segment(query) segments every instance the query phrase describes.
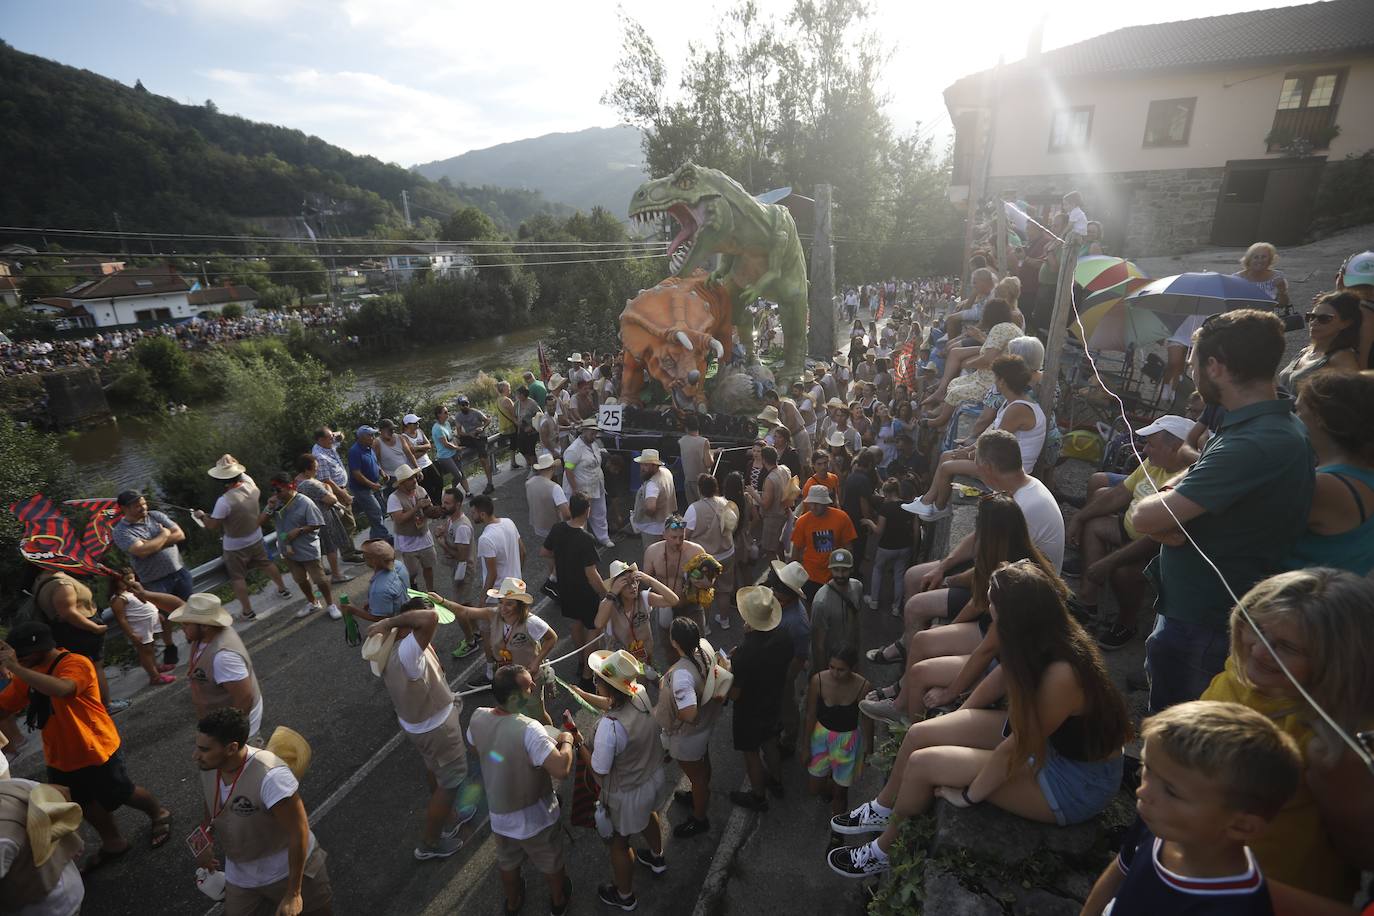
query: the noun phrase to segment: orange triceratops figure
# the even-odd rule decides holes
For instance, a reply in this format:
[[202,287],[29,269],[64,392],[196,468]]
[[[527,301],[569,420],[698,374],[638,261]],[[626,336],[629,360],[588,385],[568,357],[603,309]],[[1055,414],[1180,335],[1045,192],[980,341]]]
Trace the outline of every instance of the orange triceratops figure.
[[718,285],[708,286],[706,270],[698,270],[686,278],[670,277],[626,303],[620,319],[624,356],[622,399],[628,404],[639,405],[644,381],[641,370],[662,384],[679,410],[690,410],[705,403],[704,384],[708,354],[714,353],[719,362],[733,345],[730,296]]

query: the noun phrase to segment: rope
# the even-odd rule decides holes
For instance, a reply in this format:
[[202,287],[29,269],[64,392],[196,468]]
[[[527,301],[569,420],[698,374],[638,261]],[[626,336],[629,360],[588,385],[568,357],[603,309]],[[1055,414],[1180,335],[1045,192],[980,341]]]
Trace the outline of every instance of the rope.
[[[545,664],[554,665],[580,654],[585,650],[605,639],[605,633],[598,635],[582,646],[556,658],[545,660]],[[490,686],[471,688],[455,693],[455,697],[463,697],[488,691]],[[562,681],[555,674],[555,681],[566,688],[566,683]],[[581,700],[577,695],[573,694],[574,698]]]

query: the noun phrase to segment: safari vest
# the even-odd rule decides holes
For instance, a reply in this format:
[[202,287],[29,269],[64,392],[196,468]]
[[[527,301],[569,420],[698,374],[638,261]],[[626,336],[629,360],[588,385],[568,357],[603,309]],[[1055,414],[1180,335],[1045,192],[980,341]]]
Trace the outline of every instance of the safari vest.
[[773,480],[776,486],[777,498],[773,506],[769,509],[762,510],[762,516],[769,518],[783,518],[788,514],[791,508],[786,497],[788,493],[790,477],[790,471],[784,466],[778,465],[765,477],[765,487],[767,480]]
[[443,710],[455,706],[455,698],[445,679],[444,673],[432,647],[428,647],[422,654],[421,677],[412,681],[394,653],[385,668],[382,679],[393,702],[398,716],[406,722],[417,724],[429,720]]
[[[223,778],[217,770],[201,771],[200,776],[207,820],[212,812],[219,812],[210,825],[215,840],[227,859],[237,862],[249,862],[287,850],[288,837],[263,802],[261,791],[265,775],[272,769],[287,764],[267,750],[249,750],[249,756],[228,797],[221,808],[217,787]],[[311,864],[308,859],[305,873],[310,874]]]
[[0,837],[16,844],[18,851],[8,871],[0,881],[0,913],[17,912],[20,908],[39,903],[48,897],[57,884],[65,867],[82,853],[84,846],[78,832],[69,834],[58,841],[49,859],[41,866],[35,866],[27,830],[27,815],[30,786],[23,780],[0,781]]
[[252,661],[238,633],[231,627],[220,627],[215,636],[199,644],[200,652],[192,648],[188,674],[193,700],[201,715],[232,705],[231,697],[226,689],[214,680],[214,661],[219,652],[230,651],[239,655],[247,667],[254,706],[261,700],[261,693]]
[[677,509],[674,479],[670,470],[662,466],[650,480],[656,482],[661,489],[654,509],[651,513],[644,508],[645,488],[646,480],[636,493],[632,516],[632,520],[638,532],[641,524],[648,522],[661,529],[664,520]]
[[535,662],[538,650],[538,644],[528,631],[527,622],[528,618],[510,626],[498,614],[491,624],[491,635],[498,665],[514,664],[524,666],[537,680],[538,674]]
[[642,591],[634,598],[632,610],[627,614],[619,598],[612,598],[614,606],[606,627],[609,639],[607,647],[613,650],[623,648],[645,664],[650,663],[653,649],[653,624],[647,603],[646,592]]
[[[653,717],[660,728],[669,735],[690,735],[709,730],[713,725],[721,706],[718,702],[705,702],[705,678],[692,661],[682,658],[670,667],[661,680],[658,701],[654,708]],[[689,723],[678,718],[671,685],[673,672],[680,669],[688,671],[692,677],[694,692],[697,699],[698,714],[695,720]]]
[[258,521],[260,514],[260,491],[254,483],[246,479],[238,485],[226,490],[224,496],[229,508],[228,515],[223,521],[223,530],[227,536],[235,538],[249,537],[260,528]]
[[727,501],[718,497],[704,498],[694,503],[697,523],[693,530],[693,538],[707,553],[717,557],[733,549],[733,531],[727,534],[723,529],[723,518]]
[[660,740],[660,729],[652,713],[644,712],[628,701],[619,708],[606,714],[607,718],[615,720],[625,729],[628,739],[625,747],[615,756],[610,773],[602,779],[602,790],[609,793],[626,792],[637,788],[648,782],[662,765],[662,746]]
[[[414,537],[423,537],[428,531],[427,523],[423,513],[419,513],[406,523],[398,523],[392,520],[395,533],[403,536]],[[394,492],[400,504],[402,511],[409,511],[415,508],[420,496],[428,494],[417,485],[409,494],[398,488]]]
[[479,759],[490,812],[498,814],[514,813],[550,797],[553,793],[552,781],[546,769],[533,766],[524,747],[524,731],[534,720],[519,714],[498,714],[488,707],[474,710],[468,728]]

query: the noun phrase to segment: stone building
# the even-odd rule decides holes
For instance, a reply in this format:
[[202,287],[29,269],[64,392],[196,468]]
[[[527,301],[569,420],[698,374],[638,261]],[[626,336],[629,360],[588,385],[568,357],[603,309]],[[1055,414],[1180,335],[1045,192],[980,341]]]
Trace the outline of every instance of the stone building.
[[1006,190],[1035,205],[1056,202],[1066,191],[1080,190],[1089,217],[1104,222],[1108,250],[1132,256],[1172,254],[1209,244],[1244,245],[1260,239],[1283,245],[1302,241],[1324,165],[1374,148],[1374,1],[1333,1],[1125,28],[1041,54],[1035,37],[1025,59],[961,78],[943,93],[955,132],[954,169],[950,192],[952,201],[986,200]]

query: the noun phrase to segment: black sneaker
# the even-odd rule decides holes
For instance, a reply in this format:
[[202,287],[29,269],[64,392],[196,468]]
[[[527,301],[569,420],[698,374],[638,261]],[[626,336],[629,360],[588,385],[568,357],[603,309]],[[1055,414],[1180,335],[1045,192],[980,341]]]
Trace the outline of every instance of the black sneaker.
[[666,872],[667,868],[666,858],[662,855],[656,855],[646,847],[635,848],[635,855],[638,862],[648,868],[656,875],[660,875]]
[[752,791],[732,790],[729,794],[730,801],[738,806],[758,812],[765,812],[769,810],[769,805],[765,796]]
[[1107,651],[1119,650],[1129,644],[1135,637],[1137,633],[1136,629],[1124,627],[1119,624],[1113,624],[1105,634],[1097,637],[1097,641],[1101,648]]
[[573,889],[573,883],[571,877],[565,877],[564,890],[564,902],[562,905],[550,904],[551,908],[551,916],[564,916],[569,911]]
[[601,901],[609,906],[616,907],[624,911],[634,911],[637,906],[637,899],[633,892],[627,897],[622,897],[614,884],[603,884],[598,887],[598,896]]
[[489,687],[492,683],[492,679],[484,671],[471,678],[467,683],[467,687],[474,688]]
[[688,838],[710,831],[710,820],[706,818],[701,819],[689,818],[688,820],[676,826],[673,831],[674,836],[680,839]]
[[173,644],[169,644],[164,646],[162,663],[167,664],[174,665],[178,663],[179,659],[179,649],[177,645]]
[[870,843],[857,847],[844,847],[831,850],[827,855],[828,864],[833,871],[843,877],[855,879],[863,879],[880,874],[891,869],[890,859],[875,852],[876,843]]

